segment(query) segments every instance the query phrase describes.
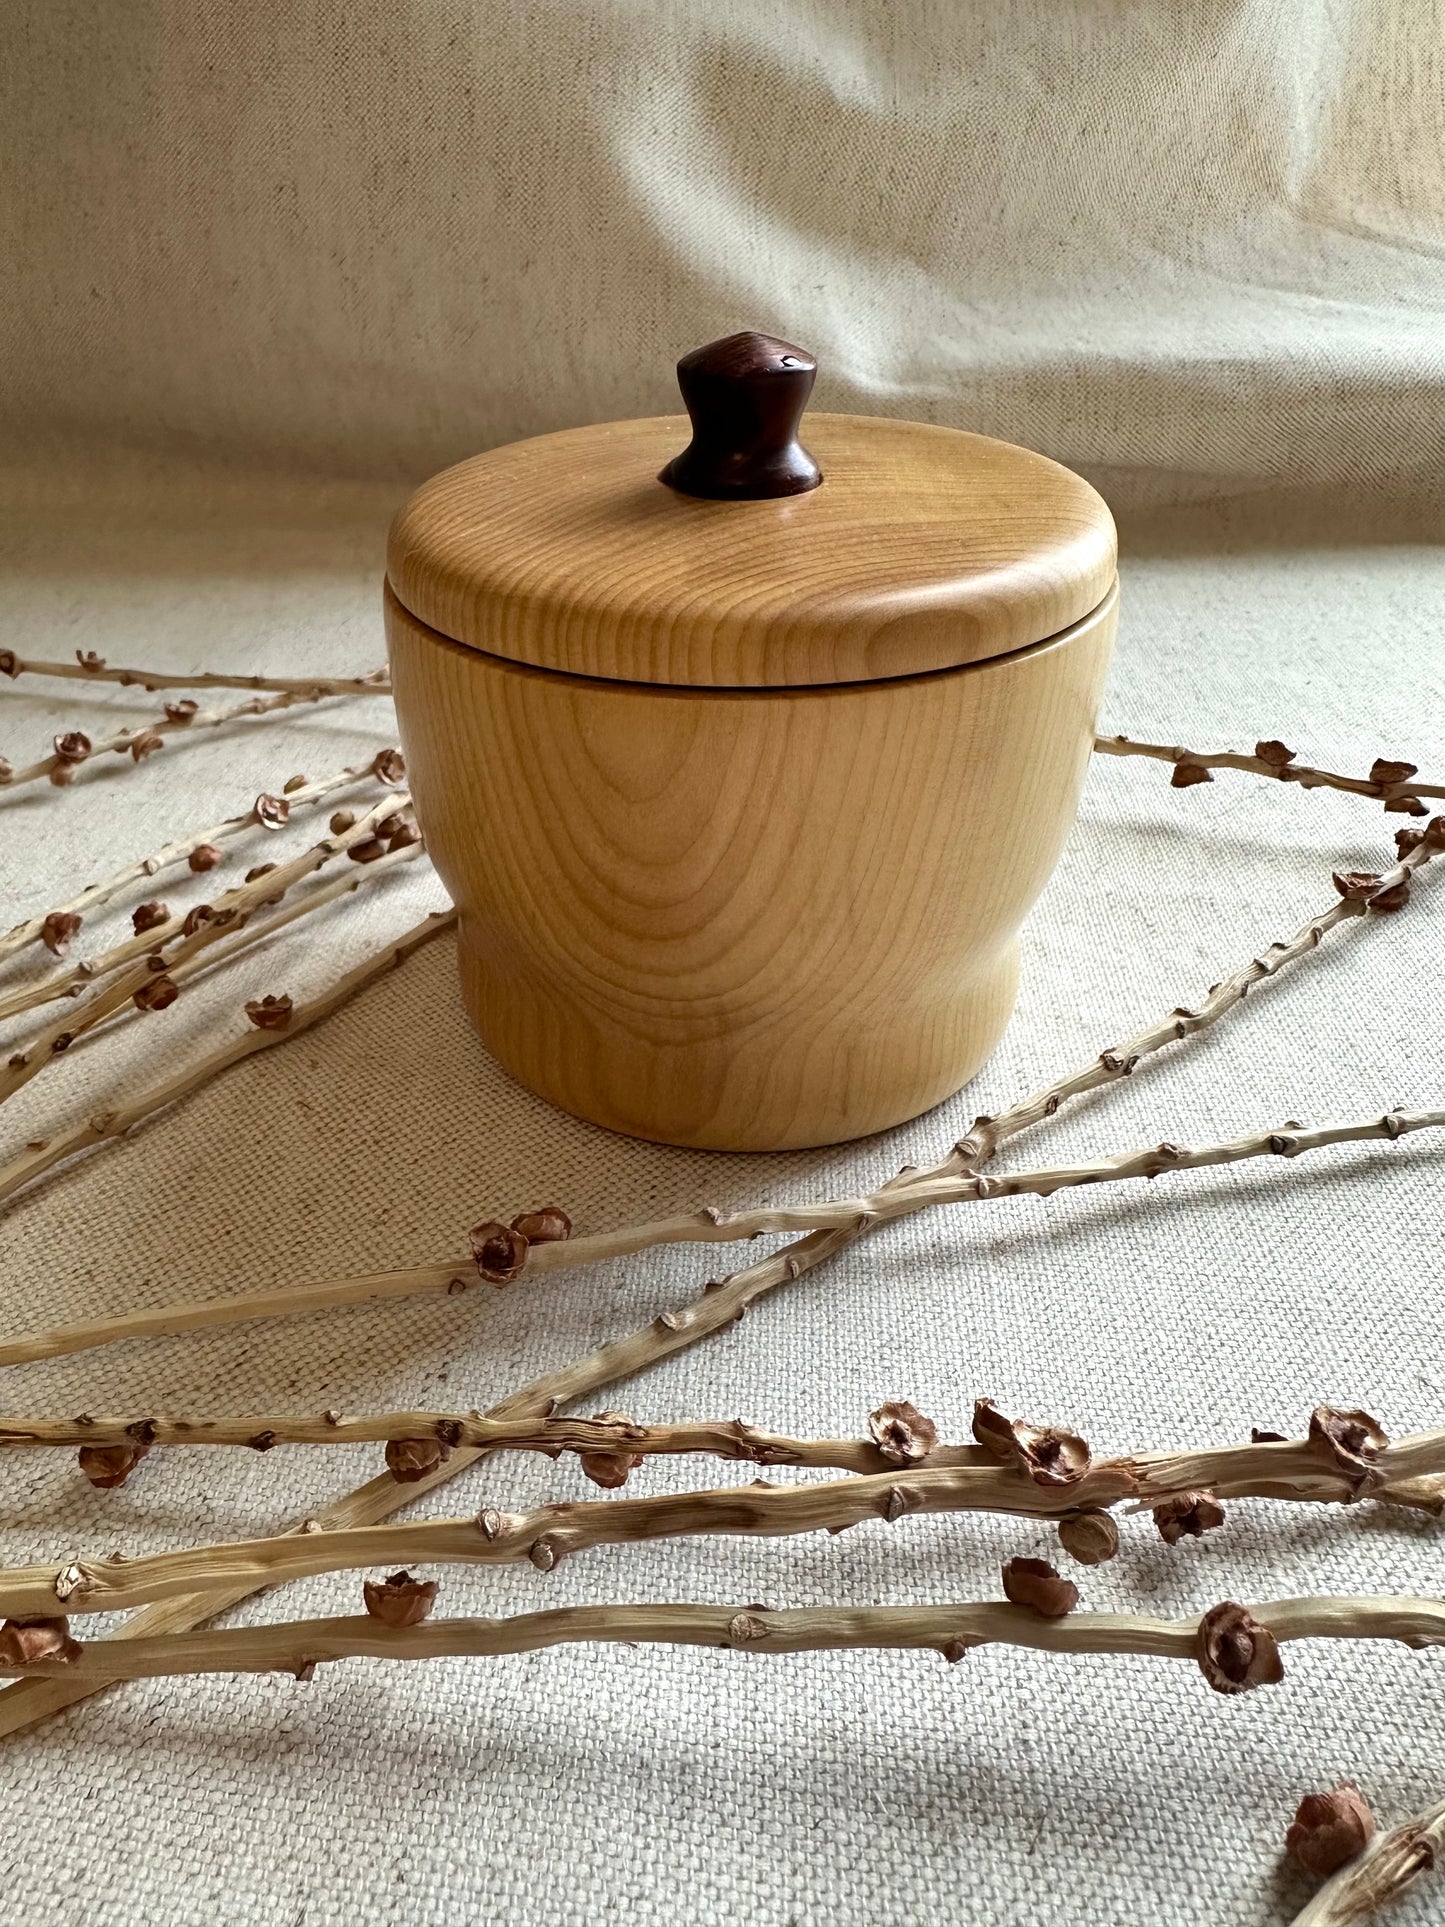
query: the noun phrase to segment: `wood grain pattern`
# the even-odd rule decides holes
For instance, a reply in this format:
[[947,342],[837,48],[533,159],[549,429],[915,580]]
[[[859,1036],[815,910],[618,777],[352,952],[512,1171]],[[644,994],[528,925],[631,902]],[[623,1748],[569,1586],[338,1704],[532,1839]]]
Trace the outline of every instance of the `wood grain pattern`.
[[1117,616],[1115,593],[1064,635],[1003,659],[924,677],[813,689],[737,692],[650,687],[542,672],[449,642],[386,597],[392,672],[412,788],[430,852],[459,907],[463,991],[476,1028],[505,1069],[562,1108],[628,1134],[699,1147],[762,1150],[827,1143],[880,1130],[938,1103],[972,1077],[1000,1036],[1015,1000],[1019,927],[1058,858],[1084,777]]
[[396,517],[389,541],[388,578],[400,602],[430,628],[498,656],[593,677],[712,687],[781,687],[895,678],[992,658],[1056,635],[1094,610],[1108,593],[1117,569],[1114,527],[1106,505],[1086,481],[1043,456],[999,441],[920,423],[809,413],[805,433],[826,480],[810,493],[771,500],[705,501],[677,493],[657,480],[660,468],[688,441],[689,421],[681,416],[602,424],[515,443],[466,461],[427,482]]

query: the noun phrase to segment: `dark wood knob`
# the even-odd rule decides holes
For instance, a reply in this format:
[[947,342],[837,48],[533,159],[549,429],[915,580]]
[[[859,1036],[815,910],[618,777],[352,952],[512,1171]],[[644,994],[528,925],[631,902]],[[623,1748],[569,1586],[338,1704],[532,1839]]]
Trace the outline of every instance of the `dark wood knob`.
[[799,494],[818,487],[824,476],[797,438],[798,426],[816,377],[816,359],[807,351],[755,332],[742,332],[694,350],[677,362],[677,380],[694,429],[691,444],[662,469],[659,479],[680,492],[711,499],[761,499]]

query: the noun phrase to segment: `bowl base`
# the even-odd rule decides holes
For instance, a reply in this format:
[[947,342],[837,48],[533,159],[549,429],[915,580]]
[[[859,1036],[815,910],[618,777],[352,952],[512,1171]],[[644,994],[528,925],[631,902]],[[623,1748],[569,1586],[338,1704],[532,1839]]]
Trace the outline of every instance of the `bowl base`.
[[684,1148],[756,1152],[820,1147],[868,1136],[908,1121],[951,1097],[977,1073],[997,1045],[1012,1013],[1018,987],[1018,945],[1012,943],[957,985],[947,1006],[886,1015],[879,1023],[855,1016],[790,1035],[770,1025],[751,1036],[702,1036],[660,1041],[599,1020],[596,1014],[568,1006],[553,986],[500,974],[463,923],[459,946],[460,982],[472,1025],[503,1070],[559,1109],[623,1135]]

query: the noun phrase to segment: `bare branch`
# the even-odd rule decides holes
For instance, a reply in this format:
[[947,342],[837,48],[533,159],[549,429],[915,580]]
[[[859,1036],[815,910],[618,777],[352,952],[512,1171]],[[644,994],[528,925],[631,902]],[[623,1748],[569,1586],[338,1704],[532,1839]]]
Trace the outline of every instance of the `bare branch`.
[[[795,1233],[842,1232],[852,1236],[931,1207],[989,1202],[1026,1193],[1047,1198],[1060,1190],[1221,1165],[1267,1156],[1291,1160],[1317,1149],[1348,1142],[1393,1141],[1419,1131],[1445,1127],[1445,1110],[1414,1113],[1392,1112],[1372,1118],[1306,1129],[1292,1123],[1215,1145],[1191,1149],[1173,1144],[1150,1146],[1082,1165],[1049,1167],[994,1178],[968,1173],[897,1180],[866,1197],[795,1206],[766,1207],[725,1217],[702,1212],[530,1248],[523,1275],[546,1273],[634,1253],[662,1244],[735,1242],[770,1232]],[[55,1328],[0,1343],[0,1368],[146,1336],[170,1335],[269,1317],[297,1315],[377,1299],[460,1291],[477,1278],[472,1258],[462,1255],[405,1269],[343,1278],[192,1304],[178,1304]]]
[[1382,801],[1387,809],[1410,815],[1425,814],[1423,807],[1414,811],[1407,806],[1414,799],[1445,797],[1445,786],[1419,781],[1413,765],[1384,758],[1377,759],[1368,778],[1354,778],[1296,762],[1293,753],[1277,740],[1258,743],[1253,754],[1228,751],[1206,752],[1175,746],[1135,741],[1123,735],[1095,737],[1095,753],[1116,756],[1146,757],[1174,765],[1176,788],[1210,780],[1209,770],[1228,769],[1256,774],[1309,789],[1326,787]]
[[[0,1666],[32,1688],[49,1679],[72,1701],[111,1681],[200,1673],[286,1671],[308,1677],[314,1665],[356,1656],[409,1659],[518,1653],[578,1642],[691,1645],[773,1654],[852,1649],[931,1650],[955,1660],[978,1645],[998,1644],[1060,1654],[1128,1654],[1195,1662],[1203,1615],[1169,1620],[1128,1614],[1078,1613],[1051,1619],[1020,1605],[984,1603],[916,1607],[830,1607],[771,1611],[760,1606],[624,1605],[569,1608],[496,1619],[427,1620],[415,1626],[394,1629],[367,1615],[168,1635],[140,1634],[85,1644],[74,1657]],[[1445,1603],[1431,1599],[1325,1596],[1274,1601],[1249,1607],[1250,1615],[1280,1643],[1312,1638],[1398,1641],[1415,1648],[1445,1643]],[[1306,1916],[1315,1927],[1350,1915]]]
[[[701,1455],[769,1467],[805,1466],[900,1479],[900,1462],[871,1439],[807,1439],[769,1432],[735,1419],[647,1425],[617,1413],[593,1417],[493,1418],[477,1412],[395,1411],[349,1416],[332,1409],[313,1417],[271,1413],[232,1417],[81,1414],[71,1418],[0,1417],[0,1450],[55,1447],[204,1446],[268,1450],[284,1445],[318,1447],[409,1441],[535,1453],[622,1456],[641,1462],[653,1456]],[[1384,1441],[1358,1469],[1320,1436],[1319,1426],[1307,1438],[1141,1452],[1099,1461],[1082,1454],[1089,1483],[1081,1489],[1079,1478],[1034,1479],[1019,1463],[1001,1464],[997,1452],[979,1445],[934,1444],[909,1464],[931,1473],[959,1467],[969,1473],[951,1489],[960,1509],[976,1508],[1050,1517],[1130,1499],[1140,1508],[1201,1490],[1222,1498],[1261,1497],[1317,1503],[1351,1503],[1363,1496],[1445,1513],[1445,1428]]]
[[292,678],[210,672],[181,673],[137,668],[112,667],[92,652],[76,652],[75,662],[23,659],[8,650],[0,650],[0,675],[14,678],[25,674],[136,686],[152,692],[163,689],[210,687],[290,692],[307,698],[328,695],[390,695],[391,689],[389,671],[385,665],[357,677],[324,677]]
[[[412,840],[387,851],[385,855],[330,882],[313,887],[279,913],[261,923],[245,920],[238,935],[228,935],[213,949],[166,967],[171,981],[180,984],[220,966],[299,919],[355,891],[422,853],[425,846],[414,835]],[[85,987],[140,957],[157,954],[161,946],[183,932],[186,917],[176,914],[82,965],[0,1001],[0,1019],[44,1003],[82,994]]]
[[206,711],[189,704],[170,704],[162,717],[116,733],[95,744],[79,731],[56,737],[56,750],[51,756],[12,770],[7,763],[0,770],[0,788],[13,789],[47,778],[58,788],[70,785],[78,769],[103,753],[129,754],[135,766],[164,744],[165,739],[176,732],[191,733],[220,726],[247,715],[267,715],[324,699],[329,691],[309,689],[299,692],[285,691]]

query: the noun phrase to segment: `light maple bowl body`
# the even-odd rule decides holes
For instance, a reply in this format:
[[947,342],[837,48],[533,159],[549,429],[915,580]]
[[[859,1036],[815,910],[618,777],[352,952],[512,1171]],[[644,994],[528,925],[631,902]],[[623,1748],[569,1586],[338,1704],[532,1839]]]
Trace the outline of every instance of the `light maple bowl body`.
[[1067,471],[1028,455],[1079,523],[1065,527],[1057,580],[1039,565],[1037,539],[1011,537],[1017,505],[940,591],[917,555],[940,539],[893,489],[894,516],[881,532],[865,519],[898,436],[916,428],[927,459],[1008,446],[913,424],[821,416],[806,423],[825,485],[791,501],[716,503],[679,498],[653,478],[686,427],[671,418],[606,426],[511,446],[434,479],[396,519],[389,554],[386,627],[403,746],[426,845],[458,908],[462,991],[476,1031],[505,1070],[560,1108],[622,1133],[690,1147],[768,1151],[848,1140],[908,1120],[959,1090],[995,1048],[1016,999],[1020,929],[1073,825],[1117,622],[1112,524],[1096,495]]

